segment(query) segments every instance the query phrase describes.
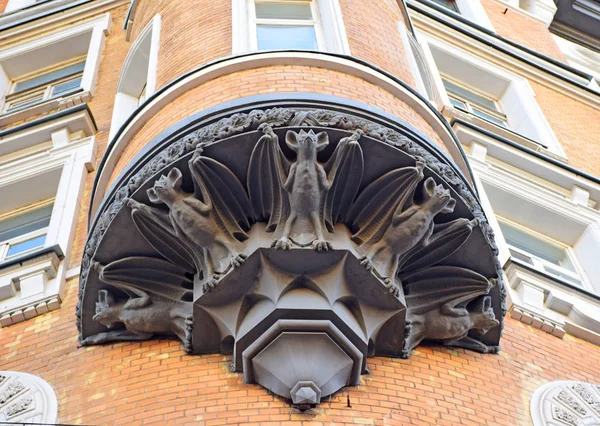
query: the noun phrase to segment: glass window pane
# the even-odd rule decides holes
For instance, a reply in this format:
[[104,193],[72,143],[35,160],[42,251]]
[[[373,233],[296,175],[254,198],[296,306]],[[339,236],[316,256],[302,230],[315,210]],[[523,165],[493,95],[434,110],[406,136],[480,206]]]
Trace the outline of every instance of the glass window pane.
[[503,127],[506,127],[506,123],[503,121],[473,106],[472,107],[472,113],[482,118],[492,122]]
[[568,256],[566,248],[548,241],[526,232],[516,227],[504,222],[499,222],[504,237],[509,245],[522,250],[538,258],[564,268],[573,272],[577,272],[574,266]]
[[46,234],[41,235],[25,241],[10,245],[6,258],[31,250],[43,247],[45,243],[46,238]]
[[85,61],[83,61],[57,70],[51,71],[47,73],[16,83],[13,93],[17,93],[31,88],[39,85],[46,84],[58,79],[78,72],[82,72],[85,66]]
[[454,99],[451,97],[450,96],[450,101],[453,106],[456,107],[466,110],[467,110],[467,108],[465,103],[458,100]]
[[258,19],[284,19],[307,20],[311,20],[312,16],[310,2],[299,3],[285,2],[262,2],[264,3],[256,2],[256,15]]
[[290,49],[302,49],[317,50],[317,43],[314,26],[285,26],[263,25],[257,25],[257,34],[258,50],[265,50]]
[[6,241],[31,232],[47,227],[50,222],[50,217],[52,212],[53,204],[50,204],[36,209],[32,209],[15,216],[0,221],[0,242]]
[[55,86],[52,93],[52,96],[54,96],[75,90],[79,88],[81,84],[81,77],[80,77],[64,82]]
[[461,97],[473,102],[481,105],[492,110],[498,110],[496,103],[492,100],[486,97],[482,96],[467,89],[459,86],[447,80],[443,79],[443,83],[446,89],[447,90],[460,96]]

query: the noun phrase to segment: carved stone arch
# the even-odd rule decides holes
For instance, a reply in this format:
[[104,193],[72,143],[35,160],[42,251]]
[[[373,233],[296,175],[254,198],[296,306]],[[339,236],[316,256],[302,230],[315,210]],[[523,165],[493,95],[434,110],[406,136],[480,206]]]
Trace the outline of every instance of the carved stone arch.
[[93,222],[83,258],[77,314],[81,343],[89,345],[173,335],[181,340],[188,353],[199,354],[233,350],[233,366],[249,382],[256,382],[297,404],[314,404],[346,385],[357,385],[371,355],[407,357],[423,339],[487,353],[498,351],[505,307],[502,274],[493,237],[470,182],[440,148],[411,126],[373,108],[332,97],[300,98],[274,102],[268,97],[224,105],[220,111],[191,118],[148,145],[114,185]]
[[530,407],[531,415],[534,426],[573,426],[596,425],[600,424],[600,384],[596,384],[574,381],[561,380],[551,382],[541,386],[532,393]]
[[45,381],[37,376],[26,373],[11,371],[0,371],[0,422],[23,423],[35,422],[33,423],[54,424],[57,420],[57,398],[51,386]]

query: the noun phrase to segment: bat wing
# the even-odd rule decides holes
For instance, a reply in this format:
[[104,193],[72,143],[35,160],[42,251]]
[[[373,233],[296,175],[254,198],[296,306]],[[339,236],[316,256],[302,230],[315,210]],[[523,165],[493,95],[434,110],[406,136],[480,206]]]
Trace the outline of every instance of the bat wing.
[[247,177],[250,201],[256,215],[256,219],[260,221],[268,221],[266,231],[270,232],[274,231],[278,225],[283,223],[289,215],[289,207],[287,195],[282,185],[287,178],[290,167],[290,163],[281,150],[277,136],[273,133],[266,133],[258,141],[251,155]]
[[253,216],[253,211],[247,194],[242,184],[229,168],[217,161],[207,157],[197,156],[191,160],[189,164],[195,187],[195,193],[197,198],[208,196],[210,200],[203,199],[202,201],[212,206],[211,213],[218,227],[230,237],[242,241],[248,238],[246,233],[250,228],[250,221]]
[[194,274],[197,270],[202,269],[202,260],[198,258],[200,251],[191,249],[189,245],[177,236],[176,232],[172,225],[167,213],[158,208],[148,206],[130,199],[131,214],[134,224],[140,233],[153,248],[166,259],[183,270],[188,273]]
[[193,282],[181,267],[162,259],[135,256],[121,259],[100,268],[99,275],[101,281],[123,291],[130,296],[138,295],[142,292],[147,294],[153,298],[157,298],[175,303],[193,301]]
[[413,314],[421,314],[444,306],[447,308],[464,307],[475,298],[482,295],[488,294],[491,287],[490,281],[480,274],[465,268],[449,266],[435,266],[405,276],[402,282],[407,307]]
[[328,179],[332,184],[325,199],[323,214],[326,226],[331,233],[335,225],[339,220],[345,223],[347,214],[359,190],[362,180],[364,168],[364,161],[362,149],[357,142],[344,143],[344,138],[338,144],[331,157],[324,166]]
[[348,217],[348,221],[352,230],[357,230],[351,239],[359,245],[372,244],[379,241],[391,223],[395,211],[398,206],[404,206],[413,196],[415,188],[422,178],[422,172],[416,167],[406,167],[393,170],[377,179],[367,186],[352,205]]

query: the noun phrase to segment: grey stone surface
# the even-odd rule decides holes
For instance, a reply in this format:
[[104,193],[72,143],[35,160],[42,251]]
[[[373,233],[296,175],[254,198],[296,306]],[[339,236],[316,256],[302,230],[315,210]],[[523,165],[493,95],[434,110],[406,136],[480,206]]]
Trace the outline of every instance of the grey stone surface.
[[407,356],[424,338],[483,352],[497,352],[503,301],[491,233],[476,201],[450,167],[434,161],[428,152],[394,131],[360,118],[329,111],[276,109],[234,115],[173,141],[114,194],[90,234],[82,266],[82,291],[79,306],[82,344],[97,344],[118,340],[142,340],[165,334],[179,338],[189,353],[233,352],[235,369],[243,372],[247,382],[256,382],[299,404],[310,404],[348,384],[357,385],[368,355]]

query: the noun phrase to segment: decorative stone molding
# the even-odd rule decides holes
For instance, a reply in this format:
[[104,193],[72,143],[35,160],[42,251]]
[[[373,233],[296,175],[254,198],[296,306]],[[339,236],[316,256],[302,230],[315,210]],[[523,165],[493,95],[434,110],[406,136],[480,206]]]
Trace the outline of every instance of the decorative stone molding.
[[57,418],[57,401],[55,393],[47,382],[36,376],[25,373],[9,371],[0,371],[0,422],[11,422],[11,424],[36,422],[37,423],[52,424],[56,422]]
[[535,390],[531,398],[531,414],[534,426],[561,426],[566,425],[579,426],[600,424],[600,385],[571,381],[555,381],[546,384]]
[[433,156],[420,139],[358,116],[322,109],[279,107],[233,114],[216,122],[177,132],[177,137],[165,143],[117,185],[93,225],[82,262],[80,300],[77,310],[81,344],[89,345],[126,340],[144,340],[164,334],[179,337],[188,353],[233,353],[233,365],[249,383],[256,382],[299,405],[314,404],[345,386],[358,384],[369,354],[408,357],[412,349],[425,339],[487,353],[497,351],[504,308],[504,291],[490,229],[472,192],[455,168]]

